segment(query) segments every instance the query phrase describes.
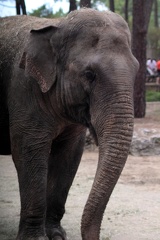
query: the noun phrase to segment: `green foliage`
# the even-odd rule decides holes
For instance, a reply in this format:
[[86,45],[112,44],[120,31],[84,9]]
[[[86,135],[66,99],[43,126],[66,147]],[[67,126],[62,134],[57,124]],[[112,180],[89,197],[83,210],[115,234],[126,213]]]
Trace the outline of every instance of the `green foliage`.
[[160,49],[160,28],[152,27],[150,27],[148,33],[149,40],[152,47],[157,47],[155,48],[159,47]]
[[150,91],[146,91],[146,101],[149,102],[160,101],[160,92]]
[[150,26],[148,32],[147,41],[148,39],[148,46],[152,49],[152,53],[155,59],[159,59],[160,55],[160,28],[155,28],[157,27]]
[[[151,14],[150,19],[150,25],[151,27],[155,25],[155,3],[154,1]],[[160,26],[160,13],[159,15],[160,11],[160,0],[157,0],[158,9],[156,10],[158,10],[158,14],[159,22],[158,20],[159,24],[159,28]]]
[[52,18],[56,18],[61,17],[66,15],[64,14],[62,9],[58,9],[60,10],[54,14],[53,13],[53,9],[51,8],[47,8],[45,4],[43,5],[37,9],[32,11],[31,13],[27,13],[31,16],[41,17]]
[[33,12],[29,13],[29,15],[39,17],[48,17],[48,18],[52,17],[53,13],[52,9],[50,9],[52,8],[48,9],[45,4],[43,5],[37,9],[32,11]]
[[54,18],[57,18],[66,16],[67,14],[64,13],[61,7],[59,10],[59,11],[54,14],[53,15]]
[[[151,50],[152,48],[152,55],[155,59],[159,59],[160,55],[160,16],[158,13],[160,12],[160,0],[157,0],[158,5],[158,9],[156,10],[158,10],[157,14],[158,14],[158,19],[156,22],[155,16],[156,18],[155,13],[155,4],[153,4],[153,7],[150,19],[150,23],[149,26],[147,40],[148,46]],[[158,24],[159,26],[156,25]]]

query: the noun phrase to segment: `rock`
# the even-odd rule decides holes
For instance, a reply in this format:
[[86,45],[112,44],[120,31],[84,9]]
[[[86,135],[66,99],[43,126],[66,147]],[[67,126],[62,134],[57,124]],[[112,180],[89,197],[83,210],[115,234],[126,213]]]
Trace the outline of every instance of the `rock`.
[[[160,155],[160,133],[156,134],[157,131],[154,129],[150,129],[142,128],[137,131],[134,131],[133,137],[129,153],[132,155],[137,156],[145,156]],[[88,130],[87,132],[85,145],[85,149],[89,150],[90,151],[97,151],[98,149],[96,145],[95,144],[94,140]]]
[[92,151],[97,150],[97,147],[93,138],[89,131],[90,130],[87,130],[86,137],[85,145],[85,149],[90,150],[88,151]]
[[141,128],[137,130],[139,131],[134,131],[133,137],[130,149],[130,153],[131,155],[140,156],[147,156],[156,155],[160,155],[160,133],[156,134],[156,129],[151,129]]
[[133,138],[130,149],[130,153],[131,155],[142,156],[159,155],[160,153],[160,135],[158,136],[152,137],[147,139],[143,138]]

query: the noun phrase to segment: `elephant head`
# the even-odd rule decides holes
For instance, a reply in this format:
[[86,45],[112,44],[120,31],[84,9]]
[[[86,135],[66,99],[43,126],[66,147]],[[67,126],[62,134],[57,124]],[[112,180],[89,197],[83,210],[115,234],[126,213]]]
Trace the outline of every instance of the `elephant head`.
[[38,30],[32,30],[30,34],[30,38],[21,60],[20,67],[25,69],[25,74],[30,76],[35,79],[38,83],[42,92],[50,97],[51,101],[56,99],[56,112],[58,107],[62,119],[71,123],[80,124],[89,128],[93,135],[96,142],[99,146],[99,158],[97,170],[93,185],[85,207],[83,212],[81,228],[83,240],[95,240],[99,239],[100,227],[104,211],[116,183],[120,175],[126,161],[132,137],[134,116],[133,111],[133,91],[134,79],[138,68],[138,64],[131,51],[131,44],[130,33],[127,25],[123,19],[118,15],[109,11],[101,13],[95,10],[89,9],[83,9],[79,11],[72,12],[55,26],[51,26]]

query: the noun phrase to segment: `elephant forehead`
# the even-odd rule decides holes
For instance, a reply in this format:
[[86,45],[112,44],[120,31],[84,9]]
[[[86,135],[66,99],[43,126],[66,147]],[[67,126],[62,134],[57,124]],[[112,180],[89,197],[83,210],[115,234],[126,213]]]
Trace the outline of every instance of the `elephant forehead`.
[[124,28],[128,29],[128,26],[122,17],[119,15],[110,11],[106,11],[100,12],[94,9],[79,9],[81,10],[71,12],[67,17],[67,21],[69,21],[70,25],[74,24],[76,25],[79,23],[83,25],[83,26],[87,26],[92,27],[90,26],[97,27],[107,27],[114,26],[115,28],[119,28],[119,27],[124,29]]
[[66,31],[65,32],[65,42],[67,38],[67,40],[72,42],[77,40],[77,42],[80,42],[80,45],[86,44],[86,47],[89,43],[89,46],[95,47],[99,41],[100,40],[105,42],[109,47],[109,44],[113,43],[116,45],[124,42],[128,42],[130,46],[130,33],[127,25],[125,21],[118,15],[109,11],[101,12],[97,11],[93,9],[81,9],[83,10],[74,11],[69,14],[66,19],[61,22],[60,25],[63,28],[68,30]]
[[87,50],[89,54],[89,51],[94,51],[94,52],[99,49],[100,50],[105,51],[111,49],[114,51],[113,47],[117,49],[118,48],[119,50],[125,47],[130,49],[130,37],[125,30],[121,31],[119,29],[104,27],[90,27],[89,31],[88,29],[83,27],[81,30],[77,32],[77,34],[70,38],[73,42],[72,46],[76,48],[76,52],[78,49],[82,52]]

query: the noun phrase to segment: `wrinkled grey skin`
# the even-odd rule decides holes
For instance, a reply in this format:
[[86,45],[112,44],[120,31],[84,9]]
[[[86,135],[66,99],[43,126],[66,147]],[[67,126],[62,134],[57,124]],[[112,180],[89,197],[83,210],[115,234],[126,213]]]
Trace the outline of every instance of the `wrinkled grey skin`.
[[[0,65],[1,73],[0,78],[1,110],[0,128],[4,135],[0,135],[0,150],[1,154],[9,153],[9,142],[8,125],[10,130],[11,150],[18,176],[21,201],[21,211],[19,228],[17,240],[43,240],[47,238],[57,240],[66,239],[66,235],[60,223],[65,211],[65,204],[69,189],[76,173],[83,151],[86,129],[89,128],[99,146],[99,161],[96,174],[92,188],[82,216],[81,231],[83,240],[99,240],[100,227],[104,211],[111,194],[125,164],[133,132],[133,89],[134,79],[139,65],[131,53],[130,44],[130,34],[127,26],[123,19],[116,14],[109,12],[102,13],[89,9],[84,9],[69,14],[65,19],[57,20],[41,19],[25,16],[6,18],[0,20]],[[6,139],[5,148],[2,147],[3,139]]]

